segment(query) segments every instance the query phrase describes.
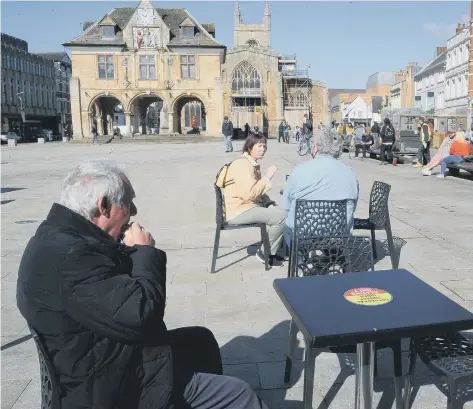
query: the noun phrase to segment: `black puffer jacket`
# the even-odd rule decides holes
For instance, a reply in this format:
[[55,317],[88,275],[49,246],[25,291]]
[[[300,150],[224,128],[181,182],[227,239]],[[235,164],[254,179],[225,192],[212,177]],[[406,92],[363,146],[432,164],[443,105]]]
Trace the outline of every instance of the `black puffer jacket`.
[[69,409],[156,409],[172,407],[172,356],[167,340],[167,330],[163,320],[165,305],[166,253],[149,246],[136,246],[132,248],[117,244],[109,235],[81,216],[58,204],[54,204],[47,218],[40,226],[28,244],[20,264],[17,291],[18,307],[30,326],[36,329],[43,339],[54,366],[60,385],[62,407]]

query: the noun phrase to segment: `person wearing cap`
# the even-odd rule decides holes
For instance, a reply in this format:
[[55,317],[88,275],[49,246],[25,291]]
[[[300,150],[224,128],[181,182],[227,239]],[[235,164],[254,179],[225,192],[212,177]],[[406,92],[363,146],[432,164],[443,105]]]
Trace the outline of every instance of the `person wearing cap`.
[[224,116],[224,120],[222,124],[222,134],[224,138],[224,142],[225,150],[226,153],[234,151],[233,150],[232,140],[233,132],[233,125],[231,121],[229,120],[228,116]]

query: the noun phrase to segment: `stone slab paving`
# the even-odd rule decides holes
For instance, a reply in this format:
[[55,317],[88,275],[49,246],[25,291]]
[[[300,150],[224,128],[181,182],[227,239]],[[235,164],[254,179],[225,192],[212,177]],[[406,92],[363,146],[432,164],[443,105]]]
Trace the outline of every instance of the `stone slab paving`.
[[[166,322],[170,328],[192,325],[205,325],[214,331],[221,347],[226,373],[246,380],[272,408],[301,408],[303,377],[303,342],[300,336],[290,388],[283,384],[284,357],[290,318],[272,288],[273,278],[285,277],[285,268],[266,272],[253,256],[260,235],[257,229],[222,232],[217,274],[209,275],[215,224],[215,199],[212,185],[217,169],[237,156],[237,152],[227,154],[223,152],[223,143],[204,143],[188,144],[110,144],[98,146],[68,144],[20,145],[15,148],[2,147],[1,266],[2,409],[38,408],[40,400],[38,359],[25,322],[17,309],[15,300],[17,269],[26,243],[59,195],[62,178],[72,166],[90,158],[112,159],[124,164],[137,192],[138,219],[154,235],[158,247],[166,250],[168,258],[168,299]],[[405,267],[466,308],[473,310],[473,236],[472,232],[473,182],[470,178],[448,178],[444,180],[424,177],[410,166],[379,166],[377,161],[349,159],[346,154],[343,159],[357,171],[360,184],[360,198],[356,216],[367,216],[370,188],[376,179],[392,184],[390,203],[393,234],[406,242],[401,251],[401,267]],[[352,407],[354,396],[354,356],[323,353],[317,358],[313,406],[319,409]],[[262,163],[263,169],[272,164],[279,166],[271,196],[280,203],[279,190],[295,165],[310,159],[298,157],[294,144],[284,145],[271,140],[267,154]],[[412,408],[445,408],[446,402],[443,384],[419,363],[415,378],[416,392]],[[379,355],[379,375],[375,383],[375,408],[386,409],[393,407],[392,357],[387,350]],[[380,232],[378,242],[381,256],[376,269],[390,268],[390,259],[380,250],[384,236]],[[235,148],[240,149],[243,142],[235,142]],[[17,224],[30,219],[33,223]],[[471,400],[465,407],[473,408]]]

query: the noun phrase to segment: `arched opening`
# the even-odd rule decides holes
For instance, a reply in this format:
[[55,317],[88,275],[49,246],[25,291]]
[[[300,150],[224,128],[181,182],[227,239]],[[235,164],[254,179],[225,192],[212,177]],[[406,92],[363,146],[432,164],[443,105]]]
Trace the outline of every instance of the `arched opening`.
[[177,125],[176,131],[181,134],[199,134],[203,131],[206,131],[206,115],[205,106],[199,98],[192,96],[183,96],[175,104],[175,113]]
[[167,114],[163,100],[159,96],[151,94],[145,94],[135,97],[130,103],[130,121],[131,133],[144,135],[151,134],[157,135],[167,133],[169,127]]
[[89,114],[90,132],[94,127],[100,135],[113,135],[113,130],[116,125],[117,127],[117,120],[122,120],[123,112],[123,104],[117,97],[110,95],[101,95],[94,100],[90,105]]
[[243,61],[235,68],[232,74],[231,99],[231,116],[234,127],[244,129],[247,123],[252,128],[257,125],[266,135],[267,129],[263,107],[264,101],[261,86],[261,76],[258,70],[248,61]]

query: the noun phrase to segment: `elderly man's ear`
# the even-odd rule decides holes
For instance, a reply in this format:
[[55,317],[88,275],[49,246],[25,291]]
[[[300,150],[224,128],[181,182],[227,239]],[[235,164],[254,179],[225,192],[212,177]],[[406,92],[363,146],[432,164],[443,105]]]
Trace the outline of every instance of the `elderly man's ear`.
[[102,197],[104,198],[99,199],[98,204],[98,208],[100,215],[107,216],[105,217],[110,217],[111,207],[111,203],[108,199],[107,197]]

